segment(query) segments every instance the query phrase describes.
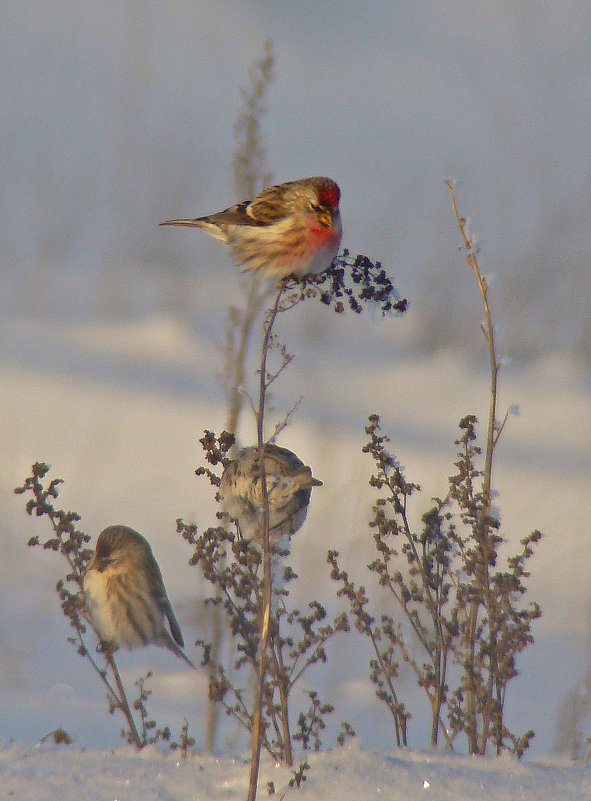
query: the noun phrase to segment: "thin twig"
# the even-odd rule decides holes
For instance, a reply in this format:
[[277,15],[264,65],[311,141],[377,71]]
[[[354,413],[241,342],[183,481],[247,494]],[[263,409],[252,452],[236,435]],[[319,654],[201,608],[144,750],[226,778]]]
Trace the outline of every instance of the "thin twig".
[[111,652],[105,651],[105,658],[113,674],[119,695],[114,696],[119,707],[127,719],[130,729],[130,733],[137,748],[141,750],[145,744],[140,738],[126,695],[120,674]]
[[[501,427],[497,430],[496,413],[500,364],[497,359],[492,317],[488,301],[488,284],[479,267],[474,239],[468,234],[466,218],[460,216],[456,203],[453,182],[448,180],[446,184],[451,198],[452,207],[467,254],[466,261],[476,277],[485,316],[485,323],[482,327],[489,351],[490,384],[489,411],[482,488],[484,504],[481,511],[479,544],[482,551],[481,558],[483,575],[482,584],[485,605],[489,621],[489,674],[487,684],[487,704],[483,714],[482,728],[479,745],[477,744],[475,698],[473,687],[467,694],[467,703],[474,730],[470,747],[471,752],[484,753],[490,734],[490,713],[493,695],[498,674],[496,633],[492,625],[493,614],[489,572],[489,567],[494,548],[491,542],[490,521],[492,490],[492,477],[494,450],[506,421],[507,414]],[[471,645],[470,664],[474,665],[474,652],[475,634],[480,601],[477,597],[471,604],[470,615],[470,641]]]
[[251,754],[251,767],[247,801],[255,801],[259,774],[262,733],[262,704],[265,675],[265,667],[271,605],[272,582],[269,525],[269,503],[266,478],[265,461],[264,421],[266,395],[268,386],[267,359],[273,325],[277,315],[284,286],[282,281],[278,288],[274,304],[266,321],[261,356],[259,383],[259,404],[257,412],[257,439],[259,454],[259,464],[263,513],[262,520],[263,560],[264,577],[262,615],[260,630],[258,675],[255,694]]

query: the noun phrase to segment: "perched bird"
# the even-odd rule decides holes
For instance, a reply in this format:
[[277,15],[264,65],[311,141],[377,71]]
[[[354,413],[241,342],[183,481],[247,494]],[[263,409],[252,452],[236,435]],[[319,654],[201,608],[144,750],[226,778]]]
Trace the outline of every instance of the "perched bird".
[[162,225],[196,226],[228,245],[232,257],[245,270],[267,278],[282,279],[290,275],[302,276],[322,273],[329,267],[338,252],[342,234],[342,227],[339,209],[340,189],[336,182],[327,177],[313,177],[272,186],[262,191],[252,200],[240,203],[215,214],[193,219],[177,219],[166,221]]
[[[306,466],[292,451],[273,444],[266,444],[265,449],[265,470],[269,507],[269,532],[271,541],[277,542],[281,538],[290,537],[300,529],[306,517],[312,487],[322,485],[321,481],[313,478],[311,468]],[[262,543],[263,506],[261,474],[258,445],[242,449],[225,469],[221,478],[220,493],[227,513],[238,522],[243,537]]]
[[[104,647],[113,650],[125,645],[128,649],[153,643],[168,649],[194,667],[181,649],[184,645],[182,634],[167,594],[160,569],[147,540],[131,528],[121,525],[116,525],[107,528],[99,535],[94,555],[86,570],[83,580],[83,589],[89,615]],[[166,628],[165,617],[168,621],[170,632]]]

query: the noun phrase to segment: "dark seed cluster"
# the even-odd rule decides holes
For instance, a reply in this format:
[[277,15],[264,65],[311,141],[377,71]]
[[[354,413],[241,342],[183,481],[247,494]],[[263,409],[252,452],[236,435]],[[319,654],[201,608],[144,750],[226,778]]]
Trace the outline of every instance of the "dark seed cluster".
[[304,283],[303,297],[318,297],[321,303],[332,307],[338,315],[349,309],[359,315],[365,306],[376,303],[383,316],[395,313],[402,313],[406,311],[408,303],[407,298],[401,298],[380,262],[373,262],[366,256],[360,254],[353,258],[346,249],[336,257],[329,269],[319,275],[310,275],[300,279],[290,278],[285,288],[301,289]]

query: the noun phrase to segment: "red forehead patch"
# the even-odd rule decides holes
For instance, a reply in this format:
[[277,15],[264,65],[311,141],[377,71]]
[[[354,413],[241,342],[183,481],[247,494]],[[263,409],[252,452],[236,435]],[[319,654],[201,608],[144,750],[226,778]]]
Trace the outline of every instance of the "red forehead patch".
[[330,208],[337,208],[340,200],[340,188],[334,183],[322,185],[318,192],[318,198],[320,205]]

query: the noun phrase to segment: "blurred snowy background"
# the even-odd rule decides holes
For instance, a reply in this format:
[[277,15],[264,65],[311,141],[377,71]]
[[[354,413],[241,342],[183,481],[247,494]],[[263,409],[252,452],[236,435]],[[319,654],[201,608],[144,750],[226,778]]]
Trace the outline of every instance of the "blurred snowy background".
[[[31,743],[61,724],[84,746],[115,744],[119,722],[108,717],[101,687],[71,647],[53,588],[62,568],[56,556],[26,549],[28,537],[48,532],[45,523],[25,517],[22,497],[12,495],[36,460],[47,461],[66,483],[59,502],[83,515],[82,528],[95,537],[108,523],[127,523],[151,539],[189,644],[201,636],[193,602],[201,588],[173,522],[180,515],[205,527],[213,522],[214,506],[205,482],[195,479],[203,428],[222,429],[226,414],[218,376],[226,307],[242,302],[236,270],[221,246],[197,231],[159,229],[162,219],[213,212],[234,202],[231,168],[234,124],[250,66],[272,39],[276,62],[264,126],[269,166],[276,182],[325,172],[342,185],[343,246],[382,261],[412,306],[402,319],[341,318],[310,303],[280,321],[279,333],[297,357],[276,387],[274,402],[279,414],[302,394],[303,402],[280,443],[295,450],[326,484],[313,498],[308,521],[293,544],[298,600],[316,597],[337,611],[323,555],[334,546],[359,582],[372,551],[367,530],[370,463],[360,452],[367,413],[378,411],[410,478],[424,487],[413,513],[418,520],[433,494],[443,495],[453,459],[457,420],[469,411],[486,420],[488,381],[477,290],[461,254],[444,178],[456,178],[458,203],[481,243],[481,268],[494,276],[492,299],[501,353],[513,359],[501,373],[500,409],[518,403],[520,416],[510,418],[499,449],[496,478],[505,534],[512,548],[536,526],[547,535],[532,562],[531,595],[544,609],[510,692],[510,727],[537,731],[531,751],[544,754],[554,747],[557,711],[566,693],[582,687],[589,667],[591,407],[590,218],[591,212],[591,7],[585,2],[538,3],[404,2],[204,2],[5,2],[0,12],[0,104],[2,119],[0,281],[0,487],[4,522],[1,540],[0,737]],[[351,636],[346,648],[317,677],[318,689],[336,705],[335,720],[349,719],[369,748],[393,747],[389,714],[374,701],[360,643]],[[153,710],[177,732],[186,715],[200,744],[206,677],[190,675],[169,654],[153,649],[119,659],[129,681],[154,668]],[[406,675],[404,696],[414,699],[411,744],[422,748],[428,739],[412,677]],[[254,427],[247,414],[241,438],[252,439]]]

